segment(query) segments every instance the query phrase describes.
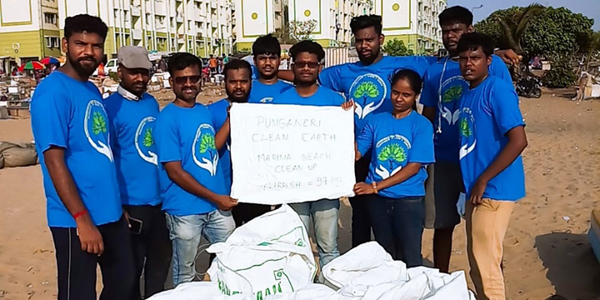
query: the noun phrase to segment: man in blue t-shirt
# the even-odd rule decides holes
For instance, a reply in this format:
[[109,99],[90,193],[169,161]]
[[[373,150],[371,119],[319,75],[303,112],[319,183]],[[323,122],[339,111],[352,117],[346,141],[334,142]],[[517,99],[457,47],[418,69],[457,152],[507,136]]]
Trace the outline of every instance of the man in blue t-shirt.
[[[452,240],[454,227],[461,222],[456,206],[459,197],[463,187],[459,162],[458,120],[461,94],[468,89],[468,82],[461,76],[458,60],[457,44],[463,33],[473,32],[473,15],[467,8],[457,6],[445,9],[439,16],[439,21],[442,28],[442,40],[449,55],[439,60],[429,67],[424,77],[424,84],[420,102],[424,106],[423,113],[435,126],[435,153],[436,157],[435,170],[433,174],[433,193],[429,190],[433,199],[435,214],[434,226],[435,230],[433,247],[434,259],[434,266],[442,272],[448,273],[452,246]],[[491,64],[489,68],[490,75],[495,76],[511,84],[511,79],[508,69],[502,60],[497,56],[493,55]]]
[[64,35],[62,43],[67,59],[65,64],[46,78],[37,88],[31,104],[31,115],[32,129],[42,169],[47,206],[47,216],[56,251],[58,278],[58,299],[96,299],[96,270],[99,263],[102,274],[103,289],[100,300],[131,299],[134,282],[134,267],[129,230],[122,210],[117,177],[111,145],[111,137],[106,113],[98,87],[87,80],[100,63],[104,55],[104,43],[108,29],[100,18],[87,15],[77,15],[65,19]]
[[[323,48],[317,43],[310,41],[301,41],[293,46],[290,50],[290,54],[293,61],[292,68],[295,78],[295,87],[286,91],[273,99],[273,104],[305,105],[316,106],[340,106],[346,101],[341,95],[327,88],[317,84],[318,72],[325,54]],[[339,199],[322,199],[318,201],[289,204],[299,215],[307,230],[309,230],[311,217],[314,223],[320,266],[322,267],[340,255],[337,244],[338,231]]]
[[171,261],[171,244],[164,214],[161,209],[161,200],[159,191],[156,146],[154,142],[154,125],[159,112],[159,106],[155,98],[149,94],[145,93],[150,77],[152,66],[145,48],[137,46],[123,46],[118,51],[118,74],[120,82],[117,92],[106,99],[105,104],[112,135],[111,141],[117,172],[117,177],[121,194],[121,201],[130,225],[131,236],[136,273],[135,279],[140,278],[144,269],[144,296],[140,295],[139,280],[135,280],[133,292],[135,299],[145,299],[163,290]]
[[235,224],[230,211],[238,202],[230,197],[230,187],[225,182],[215,142],[215,126],[213,117],[205,106],[196,102],[196,98],[200,91],[202,63],[199,58],[189,53],[176,53],[170,58],[168,66],[171,76],[169,80],[176,98],[161,111],[155,125],[155,137],[158,155],[160,191],[163,202],[162,207],[166,214],[167,222],[173,247],[173,282],[175,286],[181,283],[190,282],[196,278],[195,261],[201,236],[205,237],[210,243],[224,242],[234,229]]
[[[251,66],[247,61],[241,60],[231,60],[224,68],[225,91],[228,97],[208,106],[209,111],[212,113],[215,124],[215,129],[218,133],[216,139],[217,149],[219,149],[220,160],[225,176],[225,180],[227,185],[231,186],[232,180],[232,175],[229,138],[230,126],[228,115],[228,111],[231,103],[244,103],[248,102],[248,97],[253,86],[251,79]],[[271,210],[271,205],[265,205],[246,203],[240,203],[231,211],[237,227]]]
[[281,62],[281,47],[277,38],[269,34],[256,39],[252,46],[253,57],[253,61],[258,73],[257,79],[252,82],[252,88],[249,97],[248,102],[253,103],[271,103],[274,97],[291,88],[291,84],[278,79],[279,66]]
[[459,135],[459,157],[463,180],[467,195],[466,209],[467,251],[471,270],[470,274],[476,289],[478,299],[505,299],[505,286],[502,271],[503,241],[515,202],[525,196],[525,178],[521,154],[528,144],[524,129],[525,125],[519,107],[519,99],[512,85],[500,78],[493,76],[489,73],[489,67],[492,62],[493,41],[490,36],[474,33],[463,34],[458,44],[459,62],[462,75],[469,83],[469,89],[462,94],[458,121]]

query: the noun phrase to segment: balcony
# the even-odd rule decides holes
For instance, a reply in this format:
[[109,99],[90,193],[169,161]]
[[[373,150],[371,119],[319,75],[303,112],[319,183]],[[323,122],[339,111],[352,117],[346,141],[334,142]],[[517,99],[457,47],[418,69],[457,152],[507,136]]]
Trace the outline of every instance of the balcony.
[[118,9],[122,8],[120,4],[120,0],[113,0],[113,5],[114,9]]
[[183,20],[183,16],[182,15],[178,13],[176,17],[176,21],[177,23],[181,23],[185,20]]
[[160,5],[159,6],[157,2],[155,5],[155,14],[157,15],[164,16],[168,15],[166,13],[166,6],[164,4]]
[[139,6],[133,6],[132,4],[131,9],[131,15],[135,17],[140,17],[141,15],[141,7]]
[[214,0],[210,2],[210,5],[212,9],[216,9],[218,5],[217,2],[218,1],[214,1]]
[[211,25],[213,28],[217,28],[218,26],[218,22],[217,18],[213,16],[211,21]]
[[134,40],[141,40],[142,38],[142,30],[140,29],[133,29],[132,32],[132,36]]

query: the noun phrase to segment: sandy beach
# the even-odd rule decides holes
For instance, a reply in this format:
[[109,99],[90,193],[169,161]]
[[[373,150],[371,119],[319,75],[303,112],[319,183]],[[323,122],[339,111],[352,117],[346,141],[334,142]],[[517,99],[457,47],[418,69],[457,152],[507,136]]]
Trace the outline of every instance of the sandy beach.
[[[505,256],[504,265],[509,299],[545,299],[553,294],[559,294],[571,300],[579,299],[583,300],[600,299],[600,265],[594,256],[586,236],[589,226],[589,217],[592,209],[599,207],[600,187],[600,100],[572,102],[559,91],[546,92],[541,99],[521,99],[521,108],[527,124],[526,130],[530,144],[524,154],[526,175],[527,195],[515,208],[505,241]],[[0,169],[0,238],[0,299],[21,300],[47,300],[56,299],[56,276],[54,250],[50,233],[46,223],[45,202],[40,166]],[[29,142],[32,138],[29,119],[0,120],[0,141]],[[467,269],[464,222],[456,229],[451,270]],[[350,245],[350,208],[343,205],[339,245],[342,252],[347,251]],[[432,257],[432,231],[427,229],[424,235],[423,254],[427,263],[431,265]],[[211,97],[213,101],[220,97]]]

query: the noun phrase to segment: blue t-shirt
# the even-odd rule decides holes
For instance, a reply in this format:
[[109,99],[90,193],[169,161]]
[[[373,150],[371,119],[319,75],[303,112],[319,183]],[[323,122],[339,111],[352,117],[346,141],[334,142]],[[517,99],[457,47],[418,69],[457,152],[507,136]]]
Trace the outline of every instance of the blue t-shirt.
[[426,58],[422,56],[406,56],[402,57],[388,56],[384,56],[379,62],[369,65],[365,65],[360,62],[342,64],[326,68],[320,73],[319,78],[320,84],[337,92],[343,93],[347,100],[353,99],[356,103],[355,118],[356,133],[360,133],[366,122],[366,118],[369,114],[381,112],[390,112],[392,111],[390,78],[398,69],[412,69],[422,76],[430,65],[430,61]]
[[318,106],[341,106],[345,101],[344,97],[338,93],[323,86],[319,86],[317,92],[311,96],[307,97],[303,97],[298,94],[295,88],[288,89],[277,97],[274,98],[272,103],[275,104],[301,105]]
[[[213,123],[215,127],[215,132],[218,132],[225,122],[228,116],[227,108],[229,108],[230,104],[226,98],[206,106],[212,115],[213,119]],[[231,159],[230,152],[230,145],[229,140],[223,148],[219,150],[219,163],[223,171],[223,175],[225,182],[226,186],[231,187],[232,181]]]
[[215,133],[212,115],[204,105],[198,104],[191,108],[183,108],[171,103],[162,110],[157,119],[155,127],[155,138],[158,151],[160,188],[163,201],[163,210],[172,215],[182,216],[207,213],[216,210],[216,205],[208,200],[189,193],[170,180],[163,164],[168,162],[181,161],[182,168],[206,188],[217,194],[224,195],[229,195],[229,188],[224,181],[222,169],[219,163],[219,156],[215,146]]
[[111,133],[113,138],[111,142],[114,155],[121,196],[121,202],[125,205],[131,205],[135,206],[148,205],[155,206],[161,203],[158,180],[157,153],[154,137],[155,120],[159,113],[159,106],[154,97],[145,92],[140,100],[128,100],[118,93],[114,93],[104,101],[111,128]]
[[77,81],[60,71],[56,71],[43,80],[37,88],[31,103],[31,123],[37,151],[42,168],[44,187],[47,200],[47,217],[49,227],[76,227],[75,221],[58,196],[46,166],[43,153],[53,146],[65,149],[64,162],[72,176],[79,195],[96,226],[118,221],[122,215],[122,211],[117,178],[113,155],[110,145],[110,133],[108,120],[100,93],[94,83]]
[[379,191],[379,195],[391,198],[401,198],[413,196],[425,196],[425,190],[424,183],[427,178],[426,165],[434,162],[433,135],[433,128],[430,121],[413,110],[408,116],[398,120],[390,113],[382,113],[371,115],[361,133],[357,138],[357,148],[361,155],[366,155],[370,150],[371,160],[366,183],[378,182],[393,176],[409,163],[419,163],[423,164],[418,173],[401,183]]
[[[462,76],[458,62],[447,57],[432,64],[427,71],[424,78],[424,84],[420,102],[424,106],[436,108],[436,117],[434,121],[434,125],[436,129],[441,129],[441,133],[436,131],[434,142],[435,148],[436,160],[459,164],[458,156],[459,142],[457,138],[458,134],[458,116],[460,112],[460,98],[463,92],[469,89],[469,83]],[[507,67],[500,57],[493,55],[491,64],[489,68],[489,74],[495,76],[511,84],[513,83]],[[442,87],[440,93],[440,82]],[[443,73],[443,79],[441,79]]]
[[[525,126],[519,107],[519,99],[512,85],[501,79],[494,76],[490,76],[474,89],[464,91],[461,101],[459,121],[460,141],[459,155],[464,184],[468,195],[477,179],[485,171],[506,145],[508,141],[507,132],[518,126]],[[502,200],[515,201],[525,196],[525,180],[522,159],[520,155],[512,164],[489,181],[483,197],[495,200]]]
[[276,83],[270,85],[262,83],[257,80],[253,80],[252,86],[248,100],[249,103],[268,103],[272,102],[273,98],[279,95],[283,92],[293,87],[294,86],[279,79]]

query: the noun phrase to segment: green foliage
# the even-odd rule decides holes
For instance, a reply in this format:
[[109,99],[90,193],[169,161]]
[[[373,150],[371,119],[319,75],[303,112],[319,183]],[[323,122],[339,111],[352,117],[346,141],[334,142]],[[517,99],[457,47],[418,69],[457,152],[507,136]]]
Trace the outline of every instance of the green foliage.
[[206,133],[201,135],[200,145],[199,149],[200,153],[204,153],[210,150],[212,150],[216,149],[214,137],[213,135]]
[[551,70],[545,73],[542,79],[544,85],[551,88],[565,88],[570,86],[574,83],[577,78],[572,66],[571,65],[569,60],[565,58],[558,58],[553,61],[551,66]]
[[281,28],[276,29],[272,34],[283,44],[294,44],[300,41],[305,40],[312,40],[312,32],[316,29],[317,21],[312,19],[308,20],[302,21],[291,21],[291,22],[282,24]]
[[362,82],[358,87],[353,94],[353,96],[356,100],[362,97],[376,98],[379,94],[379,91],[376,86],[373,82],[367,82],[369,81],[365,82]]
[[106,133],[107,130],[106,125],[106,121],[103,115],[99,112],[95,112],[93,113],[92,122],[92,130],[95,135],[97,135],[101,133]]
[[146,129],[146,130],[144,134],[143,143],[143,145],[146,147],[150,147],[154,144],[154,140],[152,134],[152,130],[153,129],[150,128]]
[[462,94],[463,89],[461,85],[455,85],[446,90],[443,96],[443,101],[446,102],[451,102],[455,100],[459,99]]
[[402,162],[406,160],[407,158],[404,149],[397,144],[391,144],[386,146],[385,146],[378,155],[378,160],[383,161],[388,161],[392,162],[393,161]]
[[120,82],[120,80],[118,76],[118,73],[116,72],[109,72],[108,77],[112,80],[116,82]]
[[593,20],[580,14],[576,14],[565,8],[541,7],[537,4],[529,7],[512,7],[508,9],[495,11],[486,19],[475,25],[476,31],[493,36],[498,47],[515,49],[519,53],[525,56],[525,61],[537,55],[547,56],[558,55],[569,55],[588,48],[591,43]]
[[414,53],[412,49],[410,49],[406,46],[402,40],[394,39],[390,40],[388,40],[382,48],[383,52],[384,52],[391,56],[407,56],[414,55]]
[[459,126],[460,134],[464,137],[470,137],[472,134],[472,132],[469,126],[468,122],[466,118],[462,118],[459,122]]

